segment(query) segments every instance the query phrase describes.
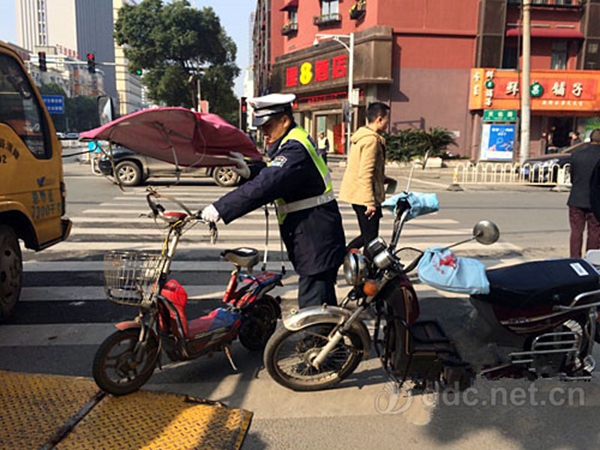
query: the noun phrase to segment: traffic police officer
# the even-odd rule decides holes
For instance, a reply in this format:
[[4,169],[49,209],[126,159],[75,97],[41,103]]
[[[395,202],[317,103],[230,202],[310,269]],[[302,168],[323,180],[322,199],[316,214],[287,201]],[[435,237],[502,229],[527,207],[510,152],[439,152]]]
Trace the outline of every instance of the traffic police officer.
[[235,171],[248,180],[235,190],[227,194],[202,211],[202,219],[215,222],[221,218],[226,224],[268,203],[275,202],[282,239],[285,244],[289,258],[299,276],[298,302],[300,308],[328,303],[336,306],[335,283],[338,269],[342,262],[345,252],[345,239],[340,212],[333,191],[330,173],[323,159],[317,155],[316,146],[306,131],[295,123],[292,114],[292,104],[295,99],[294,94],[270,94],[247,100],[254,108],[254,126],[259,127],[266,139],[270,162],[248,166],[240,153],[232,153],[232,159],[236,164]]

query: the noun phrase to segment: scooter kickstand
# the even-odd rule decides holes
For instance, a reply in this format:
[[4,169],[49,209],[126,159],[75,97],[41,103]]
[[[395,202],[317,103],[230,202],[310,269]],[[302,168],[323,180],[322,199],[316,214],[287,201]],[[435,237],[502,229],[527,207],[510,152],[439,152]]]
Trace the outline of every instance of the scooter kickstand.
[[227,345],[225,346],[224,347],[224,352],[228,360],[234,371],[238,372],[238,369],[234,363],[232,357],[230,347],[231,346]]

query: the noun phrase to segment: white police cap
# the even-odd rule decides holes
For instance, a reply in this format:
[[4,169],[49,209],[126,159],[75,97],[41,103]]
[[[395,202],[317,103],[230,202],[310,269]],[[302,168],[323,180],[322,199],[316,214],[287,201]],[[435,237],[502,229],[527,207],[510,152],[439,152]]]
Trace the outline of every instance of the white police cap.
[[295,94],[285,94],[276,93],[248,99],[248,102],[254,110],[253,126],[263,126],[273,115],[281,113],[287,109],[292,107],[292,104],[296,98]]

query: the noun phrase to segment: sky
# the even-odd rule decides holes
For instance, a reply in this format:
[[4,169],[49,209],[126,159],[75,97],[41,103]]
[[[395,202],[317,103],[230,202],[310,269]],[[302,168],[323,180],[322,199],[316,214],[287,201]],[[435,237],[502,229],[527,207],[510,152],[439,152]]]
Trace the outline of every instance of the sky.
[[[243,89],[243,78],[245,69],[250,65],[251,34],[250,25],[250,14],[254,11],[256,4],[256,0],[188,0],[191,6],[200,8],[205,7],[212,7],[215,11],[228,35],[233,39],[237,46],[237,57],[236,62],[241,71],[240,75],[236,81],[234,90],[237,96],[241,96]],[[17,44],[15,5],[15,0],[0,0],[0,40],[11,42]]]

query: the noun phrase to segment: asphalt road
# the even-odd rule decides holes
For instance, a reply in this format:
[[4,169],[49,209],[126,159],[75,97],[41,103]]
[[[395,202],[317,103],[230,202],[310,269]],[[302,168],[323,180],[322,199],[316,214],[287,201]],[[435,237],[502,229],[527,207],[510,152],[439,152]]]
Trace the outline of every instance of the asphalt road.
[[[544,379],[531,383],[521,380],[477,381],[472,391],[457,397],[449,395],[407,397],[388,383],[376,357],[363,362],[356,372],[336,389],[315,393],[294,393],[275,384],[263,370],[260,357],[234,344],[233,356],[239,370],[236,374],[222,354],[185,363],[170,364],[155,374],[145,388],[175,392],[217,400],[256,413],[244,449],[345,449],[362,448],[455,449],[459,448],[530,449],[584,449],[600,447],[597,417],[600,395],[597,379],[589,383],[563,383]],[[12,322],[0,328],[0,369],[56,374],[91,376],[91,361],[100,342],[111,332],[113,323],[133,317],[130,309],[102,301],[101,253],[108,248],[159,242],[136,217],[143,209],[143,189],[121,191],[105,179],[91,175],[88,167],[67,161],[65,168],[68,196],[68,210],[76,225],[70,241],[41,253],[26,252],[25,298]],[[542,188],[465,186],[462,192],[446,191],[451,181],[451,172],[433,170],[417,173],[411,189],[437,192],[440,200],[440,212],[407,228],[406,245],[420,245],[455,242],[465,238],[476,220],[487,219],[498,223],[502,234],[500,243],[485,249],[471,244],[457,249],[457,253],[481,256],[487,267],[540,258],[567,256],[568,239],[566,195]],[[175,274],[195,297],[190,306],[190,317],[205,313],[218,304],[218,290],[223,288],[230,269],[218,262],[217,252],[204,242],[201,229],[183,245]],[[437,317],[467,356],[473,347],[485,355],[493,354],[483,343],[476,345],[478,320],[466,298],[417,286],[423,314]],[[252,245],[261,249],[264,224],[258,216],[221,229],[225,245]],[[208,180],[182,183],[170,189],[199,208],[226,192]],[[286,309],[294,305],[294,277],[290,275],[283,292]],[[391,167],[387,174],[398,179],[400,189],[405,185],[407,170]],[[348,236],[356,231],[351,212],[343,212]],[[333,165],[335,184],[339,183],[343,169]],[[271,242],[276,260],[278,243]],[[389,233],[389,220],[381,227]]]

